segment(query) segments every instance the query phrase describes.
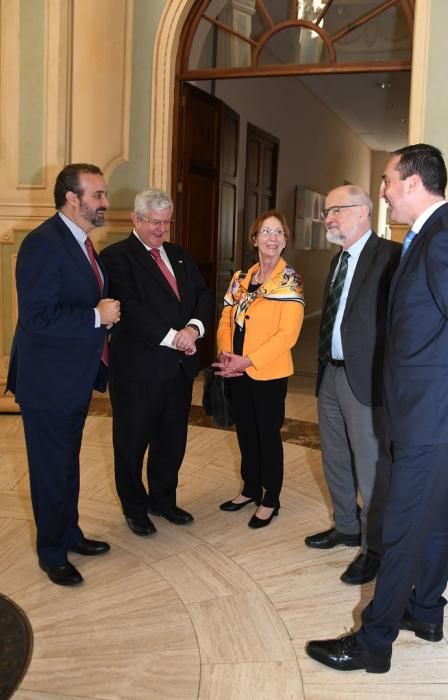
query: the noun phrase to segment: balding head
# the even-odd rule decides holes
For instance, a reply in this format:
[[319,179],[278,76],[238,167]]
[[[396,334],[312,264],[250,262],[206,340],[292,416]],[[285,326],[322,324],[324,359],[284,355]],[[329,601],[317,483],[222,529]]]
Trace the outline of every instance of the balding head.
[[348,249],[370,229],[371,223],[372,202],[368,194],[360,186],[348,185],[336,188],[328,193],[325,202],[325,208],[323,212],[325,224],[327,231],[327,239],[332,243],[341,245],[343,249]]

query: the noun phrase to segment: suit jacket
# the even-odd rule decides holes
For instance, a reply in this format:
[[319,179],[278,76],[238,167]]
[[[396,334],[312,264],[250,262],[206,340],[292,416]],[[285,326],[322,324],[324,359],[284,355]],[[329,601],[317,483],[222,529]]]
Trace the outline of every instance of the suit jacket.
[[[245,371],[254,380],[267,380],[285,377],[294,373],[291,350],[297,341],[304,317],[304,299],[291,301],[269,300],[260,296],[251,303],[245,318],[244,354],[250,357],[253,365]],[[233,306],[225,305],[218,328],[217,337],[218,352],[225,351],[232,352],[237,307],[236,302]],[[285,260],[281,258],[272,273],[269,279],[282,278],[286,265]],[[258,263],[249,269],[245,277],[239,284],[247,291],[253,274],[258,267]],[[233,277],[229,289],[231,290],[240,273],[238,270]]]
[[[402,245],[379,237],[373,232],[361,252],[350,287],[344,314],[341,325],[341,334],[346,374],[353,394],[364,405],[378,406],[383,404],[383,366],[387,319],[387,307],[389,291],[392,276],[399,263]],[[325,285],[323,310],[326,303],[332,280],[339,257],[339,252],[332,260],[329,275]],[[317,396],[325,367],[319,362],[316,390]]]
[[392,282],[388,313],[388,336],[385,361],[385,385],[386,413],[391,440],[399,445],[422,445],[448,442],[448,205],[444,204],[432,214],[414,240],[402,260]]
[[117,381],[147,381],[154,377],[166,379],[174,376],[182,365],[188,376],[193,377],[198,369],[196,355],[190,356],[159,344],[171,329],[179,330],[184,327],[192,317],[207,325],[211,304],[211,296],[196,265],[188,252],[176,244],[164,243],[164,247],[173,268],[180,296],[179,301],[151,255],[132,232],[129,237],[104,249],[100,256],[108,272],[111,295],[121,301],[121,320],[113,329],[110,348],[110,378]]
[[[57,214],[44,222],[24,239],[18,254],[16,270],[18,301],[18,322],[13,342],[7,384],[7,388],[14,393],[19,404],[32,408],[61,411],[67,413],[86,409],[92,389],[105,390],[107,378],[106,368],[100,362],[106,331],[104,327],[95,328],[94,308],[101,299],[97,279],[89,261],[63,220]],[[107,277],[102,268],[105,284],[103,295],[107,295]]]

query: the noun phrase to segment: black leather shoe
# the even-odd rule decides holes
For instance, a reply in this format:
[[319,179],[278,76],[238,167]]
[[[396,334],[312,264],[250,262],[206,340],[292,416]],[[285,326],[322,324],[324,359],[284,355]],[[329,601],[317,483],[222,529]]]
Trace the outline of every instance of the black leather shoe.
[[336,670],[347,671],[364,669],[369,673],[384,673],[389,671],[391,663],[391,655],[387,654],[381,655],[370,652],[362,647],[358,642],[354,634],[349,634],[338,639],[334,639],[317,641],[310,641],[306,646],[306,652],[310,657],[319,662]]
[[271,514],[267,519],[258,518],[255,513],[251,518],[248,524],[249,528],[258,529],[268,526],[271,522],[274,516],[278,516],[279,508],[275,508]]
[[231,500],[227,501],[223,503],[219,506],[221,510],[231,512],[239,511],[247,505],[251,503],[255,503],[255,499],[251,498],[247,500],[240,503],[235,503]]
[[87,539],[88,538],[83,538],[80,542],[75,545],[68,547],[68,551],[77,553],[82,555],[89,556],[95,556],[103,554],[110,550],[110,545],[106,542]]
[[156,528],[150,519],[146,516],[142,516],[136,518],[126,517],[126,521],[128,526],[133,533],[140,536],[148,536],[153,534],[157,532]]
[[417,620],[406,608],[399,625],[400,630],[406,630],[414,632],[415,636],[431,642],[440,642],[443,638],[443,623],[429,623]]
[[186,511],[176,506],[167,507],[162,510],[157,509],[150,506],[148,509],[150,513],[156,516],[160,516],[165,518],[170,522],[177,525],[183,525],[192,522],[194,519],[192,515]]
[[344,573],[341,575],[340,580],[347,584],[352,584],[354,585],[367,583],[373,580],[376,576],[380,567],[380,559],[365,553],[361,552],[350,564]]
[[337,530],[334,527],[328,530],[318,533],[306,537],[304,541],[308,547],[322,549],[329,549],[339,545],[342,545],[350,547],[360,546],[361,542],[361,534],[345,534]]
[[58,585],[67,586],[71,586],[79,584],[83,582],[83,578],[77,569],[69,562],[59,566],[49,566],[39,561],[39,565],[42,570],[45,571],[50,581]]

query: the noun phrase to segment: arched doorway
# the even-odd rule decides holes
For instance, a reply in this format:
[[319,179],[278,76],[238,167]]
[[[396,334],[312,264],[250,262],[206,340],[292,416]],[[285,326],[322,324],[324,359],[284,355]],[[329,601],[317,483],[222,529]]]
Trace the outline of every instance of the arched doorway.
[[[182,209],[182,189],[179,174],[179,136],[178,117],[182,102],[181,94],[182,86],[188,81],[208,81],[209,85],[219,85],[210,81],[243,80],[252,76],[307,76],[331,74],[375,74],[386,69],[395,72],[411,69],[413,3],[406,0],[394,0],[358,3],[336,0],[308,2],[256,0],[232,1],[215,0],[210,2],[185,3],[177,8],[178,13],[183,12],[184,23],[180,34],[175,76],[163,98],[170,100],[174,121],[171,141],[173,145],[173,171],[169,173],[169,163],[160,158],[157,166],[166,183],[171,181],[171,188]],[[386,18],[390,24],[391,13],[399,14],[401,28],[406,27],[407,43],[402,41],[402,53],[399,59],[382,60],[387,53],[384,42],[373,51],[371,46],[363,52],[359,37],[369,24],[376,32]],[[165,16],[167,26],[166,39],[173,31],[174,7],[170,2],[172,13]],[[165,141],[170,141],[171,122],[164,124],[164,133],[159,132]],[[314,288],[321,290],[321,281],[311,276]],[[323,191],[341,182],[324,182]],[[214,232],[217,225],[208,225],[208,231]],[[343,179],[358,181],[354,174]],[[321,255],[321,268],[328,266]],[[311,312],[314,303],[312,286],[311,291]],[[210,283],[216,290],[216,276]],[[160,144],[153,141],[154,147],[160,150]],[[160,171],[160,165],[164,165],[164,173]],[[177,233],[182,238],[182,229]]]

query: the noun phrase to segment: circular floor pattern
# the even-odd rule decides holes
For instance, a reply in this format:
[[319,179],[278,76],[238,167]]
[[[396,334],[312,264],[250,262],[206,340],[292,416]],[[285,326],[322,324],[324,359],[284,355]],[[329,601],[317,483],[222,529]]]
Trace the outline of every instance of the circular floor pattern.
[[0,700],[5,700],[11,697],[24,676],[31,658],[33,645],[33,634],[31,626],[24,612],[10,599],[0,594]]

